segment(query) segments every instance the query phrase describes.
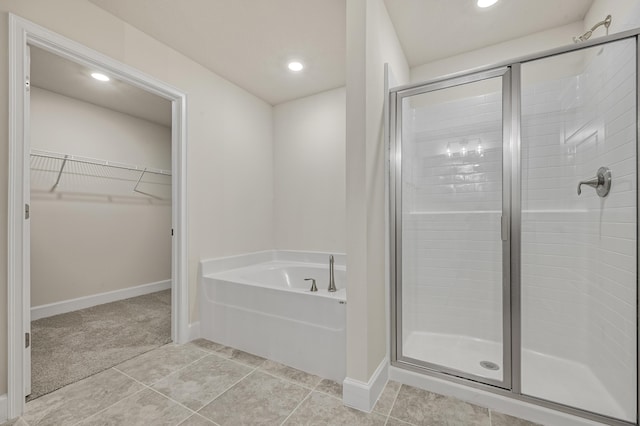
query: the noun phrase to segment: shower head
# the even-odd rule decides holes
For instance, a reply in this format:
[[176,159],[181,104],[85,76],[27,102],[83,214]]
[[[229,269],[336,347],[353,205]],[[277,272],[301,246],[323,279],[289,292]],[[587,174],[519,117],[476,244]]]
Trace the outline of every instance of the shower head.
[[589,30],[583,34],[577,37],[573,37],[574,44],[575,43],[583,42],[587,40],[591,37],[593,33],[598,27],[603,26],[607,29],[607,35],[608,33],[608,29],[611,23],[612,17],[608,14],[604,20],[597,23]]

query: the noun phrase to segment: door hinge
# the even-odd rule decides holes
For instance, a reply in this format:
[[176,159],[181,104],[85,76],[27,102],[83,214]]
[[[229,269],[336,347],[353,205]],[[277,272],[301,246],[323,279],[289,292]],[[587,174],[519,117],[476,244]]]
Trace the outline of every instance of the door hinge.
[[174,230],[172,227],[171,232],[171,236],[174,236]]
[[30,346],[30,333],[26,332],[28,333],[25,333],[25,348],[29,348]]
[[26,92],[30,92],[30,77],[26,77],[25,82],[25,84]]
[[29,219],[30,217],[30,206],[29,204],[25,204],[25,219]]

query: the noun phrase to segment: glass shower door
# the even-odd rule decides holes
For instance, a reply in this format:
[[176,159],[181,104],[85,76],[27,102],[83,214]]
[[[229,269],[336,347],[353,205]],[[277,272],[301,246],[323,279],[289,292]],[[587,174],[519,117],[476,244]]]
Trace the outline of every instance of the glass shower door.
[[637,48],[633,38],[522,64],[522,120],[521,307],[521,393],[527,395],[635,423],[637,398],[637,310],[637,126],[636,83]]
[[395,213],[397,240],[396,292],[396,356],[399,361],[502,387],[509,387],[510,375],[509,305],[502,302],[509,299],[509,257],[507,227],[508,207],[508,180],[503,175],[503,166],[510,154],[505,145],[504,117],[510,108],[503,107],[509,87],[509,70],[504,68],[458,80],[451,80],[398,93],[396,116],[398,130],[395,163],[397,203]]

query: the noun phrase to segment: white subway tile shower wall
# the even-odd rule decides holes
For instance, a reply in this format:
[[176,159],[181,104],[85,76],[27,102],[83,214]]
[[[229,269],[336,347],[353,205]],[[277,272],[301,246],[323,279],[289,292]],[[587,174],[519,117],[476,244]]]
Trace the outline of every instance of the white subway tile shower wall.
[[[528,68],[524,65],[522,182],[523,222],[522,246],[523,348],[583,363],[594,373],[630,418],[635,419],[636,330],[636,170],[635,43],[627,40],[583,53],[584,67],[577,76],[526,85]],[[576,191],[578,181],[594,177],[600,165],[612,169],[613,183],[609,197],[599,198],[592,188],[584,187],[580,197]],[[528,384],[523,382],[525,393]],[[553,59],[547,65],[553,67]]]
[[[573,75],[570,67],[561,77],[523,86],[522,161],[523,233],[522,237],[523,349],[586,364],[624,407],[634,407],[635,389],[636,212],[635,145],[635,68],[633,46],[617,44],[585,54]],[[473,96],[436,105],[405,105],[403,119],[403,339],[415,332],[455,334],[500,342],[501,338],[501,246],[499,235],[501,184],[501,153],[494,145],[500,142],[500,94]],[[587,186],[580,197],[576,192],[577,182],[594,176],[597,169],[604,164],[612,169],[614,181],[610,195],[603,201]],[[467,140],[467,157],[460,156],[462,140]],[[478,139],[484,146],[482,158],[475,153]],[[453,155],[448,157],[447,145]]]
[[[496,342],[502,342],[502,253],[500,235],[502,181],[502,111],[499,79],[493,79],[490,86],[494,93],[466,96],[441,103],[432,101],[446,96],[455,97],[457,92],[448,93],[449,89],[417,96],[405,101],[403,130],[403,336],[406,342],[409,335],[423,332],[459,335]],[[482,92],[488,84],[475,83],[469,87],[469,93]]]

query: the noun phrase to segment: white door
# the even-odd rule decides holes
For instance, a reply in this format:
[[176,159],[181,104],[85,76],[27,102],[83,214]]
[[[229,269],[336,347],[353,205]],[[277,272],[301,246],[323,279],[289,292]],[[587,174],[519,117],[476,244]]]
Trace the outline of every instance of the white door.
[[23,275],[24,279],[22,287],[23,293],[24,312],[23,316],[25,335],[24,374],[24,390],[25,396],[31,394],[31,318],[30,311],[31,307],[30,296],[30,224],[29,216],[30,196],[30,49],[27,45],[27,54],[25,70],[25,95],[24,116],[25,120],[24,133],[24,146],[23,144],[24,160],[23,176],[24,182],[25,216],[23,242],[24,240],[23,267]]

